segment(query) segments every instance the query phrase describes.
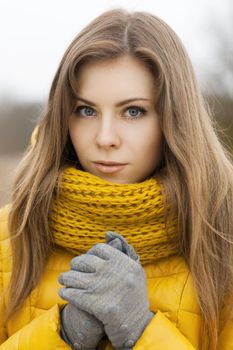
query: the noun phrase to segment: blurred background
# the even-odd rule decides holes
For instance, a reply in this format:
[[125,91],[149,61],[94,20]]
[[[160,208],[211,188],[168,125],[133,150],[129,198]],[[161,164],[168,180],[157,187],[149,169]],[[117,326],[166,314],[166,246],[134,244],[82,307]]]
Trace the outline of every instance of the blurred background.
[[117,7],[121,7],[134,11],[148,11],[164,19],[177,33],[183,42],[191,58],[200,86],[209,104],[215,118],[222,131],[221,136],[225,145],[233,152],[233,0],[140,0],[115,1],[107,0],[87,0],[83,2],[75,0],[42,0],[38,1],[28,0],[0,0],[0,36],[1,46],[0,81],[0,207],[10,201],[10,185],[17,166],[30,140],[31,134],[47,100],[51,83],[59,63],[66,48],[77,33],[90,21],[104,11]]

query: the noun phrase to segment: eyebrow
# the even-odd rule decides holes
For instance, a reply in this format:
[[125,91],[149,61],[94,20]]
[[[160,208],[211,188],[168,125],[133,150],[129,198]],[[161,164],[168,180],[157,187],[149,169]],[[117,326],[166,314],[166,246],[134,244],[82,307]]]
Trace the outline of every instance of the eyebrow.
[[[143,97],[139,97],[137,98],[133,98],[118,102],[116,105],[116,107],[119,107],[124,105],[130,102],[140,100],[150,101],[150,99],[142,98]],[[96,106],[93,102],[89,101],[88,100],[81,97],[77,96],[77,100],[79,100],[90,105],[95,107]]]

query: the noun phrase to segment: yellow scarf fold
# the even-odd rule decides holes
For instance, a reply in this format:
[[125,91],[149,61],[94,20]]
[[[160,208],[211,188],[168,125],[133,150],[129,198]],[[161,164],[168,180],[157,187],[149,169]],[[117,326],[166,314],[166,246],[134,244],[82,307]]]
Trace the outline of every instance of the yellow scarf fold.
[[155,178],[151,178],[139,183],[129,184],[117,184],[111,183],[94,175],[72,167],[64,169],[62,176],[62,180],[57,183],[55,194],[52,203],[49,219],[50,225],[55,243],[71,251],[77,255],[84,253],[94,245],[101,242],[105,242],[105,234],[108,230],[115,231],[124,236],[128,243],[132,245],[139,256],[142,264],[154,262],[162,258],[178,254],[179,250],[177,232],[177,220],[175,219],[170,223],[165,231],[165,213],[164,198],[161,192],[160,186]]

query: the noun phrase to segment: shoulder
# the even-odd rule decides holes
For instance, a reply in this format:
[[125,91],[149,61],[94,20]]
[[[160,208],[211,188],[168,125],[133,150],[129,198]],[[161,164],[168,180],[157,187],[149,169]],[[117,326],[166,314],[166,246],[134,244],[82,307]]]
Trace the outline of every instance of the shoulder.
[[172,256],[174,257],[169,257],[152,264],[144,266],[145,271],[147,278],[148,295],[152,312],[158,310],[164,314],[187,338],[191,340],[194,345],[198,348],[198,343],[201,320],[201,314],[197,296],[190,270],[185,260],[182,256]]
[[189,284],[191,288],[192,282],[190,270],[185,260],[182,256],[172,256],[174,257],[169,257],[161,260],[155,263],[149,264],[144,267],[147,279],[149,284],[152,283],[158,283],[160,288],[164,285],[164,289],[170,292],[174,287],[177,292],[179,288],[181,295],[184,289],[186,289]]
[[189,269],[187,264],[182,256],[172,256],[174,257],[165,258],[155,263],[145,265],[144,267],[146,272],[147,278],[161,277],[166,276],[173,276],[178,274],[185,275],[189,274]]
[[2,241],[8,238],[9,237],[8,226],[8,219],[11,206],[12,205],[8,204],[7,205],[1,208],[0,209],[0,241]]
[[176,256],[167,258],[155,263],[144,266],[145,271],[147,278],[149,293],[154,300],[160,305],[162,309],[167,309],[167,302],[174,309],[181,311],[181,309],[191,312],[195,314],[200,314],[200,309],[198,304],[197,297],[192,277],[188,265],[182,256]]
[[0,272],[11,272],[12,262],[11,247],[8,226],[8,219],[11,206],[12,205],[8,204],[0,209]]

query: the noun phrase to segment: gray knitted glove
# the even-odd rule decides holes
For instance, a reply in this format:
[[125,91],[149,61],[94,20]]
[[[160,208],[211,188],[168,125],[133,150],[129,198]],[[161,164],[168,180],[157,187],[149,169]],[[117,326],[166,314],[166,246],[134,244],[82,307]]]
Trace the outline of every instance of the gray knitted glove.
[[136,253],[134,249],[127,241],[123,236],[113,231],[110,231],[106,232],[106,243],[111,246],[117,249],[122,252],[128,256],[132,259],[139,263],[140,259],[140,258]]
[[[67,287],[59,290],[59,295],[64,299],[75,305],[79,308],[93,315],[104,324],[105,331],[114,348],[119,349],[125,349],[132,348],[154,315],[149,309],[149,305],[146,286],[146,280],[145,273],[140,263],[136,261],[117,249],[108,244],[101,243],[94,246],[86,253],[72,259],[71,264],[72,270],[61,274],[58,281]],[[83,266],[93,272],[83,273]]]
[[[92,315],[78,308],[70,303],[68,303],[62,311],[61,314],[61,335],[63,339],[69,345],[73,348],[76,349],[88,350],[95,349],[100,341],[104,334],[104,329],[103,324],[99,321]],[[122,236],[114,232],[108,231],[106,234],[106,240],[108,244],[117,249],[123,252],[135,260],[139,259],[134,250],[127,242]],[[83,267],[82,271],[87,273],[91,271],[87,268]]]
[[97,346],[104,334],[104,328],[102,323],[95,318],[95,317],[80,309],[70,303],[68,303],[62,311],[61,314],[61,335],[63,339],[73,349],[91,350],[95,350]]

